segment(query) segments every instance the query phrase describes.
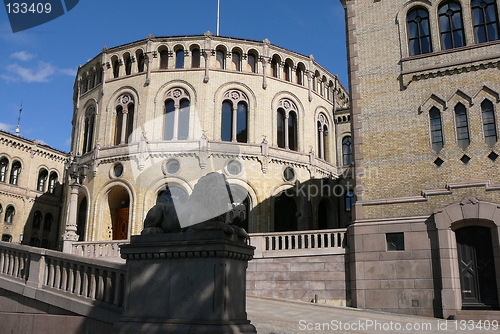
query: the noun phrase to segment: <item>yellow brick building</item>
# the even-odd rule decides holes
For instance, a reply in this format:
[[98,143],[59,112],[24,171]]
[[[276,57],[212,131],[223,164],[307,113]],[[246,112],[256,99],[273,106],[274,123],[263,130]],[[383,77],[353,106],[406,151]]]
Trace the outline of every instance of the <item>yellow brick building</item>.
[[497,0],[455,1],[357,1],[342,1],[346,11],[350,84],[357,198],[354,222],[349,229],[351,283],[353,303],[356,307],[444,317],[455,316],[468,310],[497,309],[500,284],[500,250],[499,246],[500,204],[500,191],[498,128],[500,120],[499,80],[500,48]]

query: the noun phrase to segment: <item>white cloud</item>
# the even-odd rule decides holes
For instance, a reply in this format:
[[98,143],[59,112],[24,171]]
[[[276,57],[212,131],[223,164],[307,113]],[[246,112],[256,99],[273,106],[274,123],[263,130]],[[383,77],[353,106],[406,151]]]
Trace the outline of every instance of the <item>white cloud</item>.
[[59,73],[67,75],[74,77],[76,76],[77,70],[75,69],[58,69]]
[[0,123],[0,130],[8,132],[11,132],[14,128],[14,126],[12,125],[7,124],[3,123]]
[[17,59],[21,61],[27,61],[32,59],[35,57],[34,55],[29,53],[25,51],[22,51],[14,53],[9,57]]
[[18,81],[30,83],[35,82],[48,82],[50,77],[57,72],[57,68],[50,64],[45,62],[39,61],[36,69],[23,67],[15,63],[7,66],[7,71],[10,73],[6,75],[1,75],[2,78],[8,81]]

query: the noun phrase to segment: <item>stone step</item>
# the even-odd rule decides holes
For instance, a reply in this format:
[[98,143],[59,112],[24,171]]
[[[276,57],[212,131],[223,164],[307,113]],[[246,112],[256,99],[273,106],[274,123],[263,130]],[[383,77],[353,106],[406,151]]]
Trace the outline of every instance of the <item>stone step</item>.
[[458,310],[454,320],[489,320],[491,321],[496,320],[500,323],[500,311],[494,310]]

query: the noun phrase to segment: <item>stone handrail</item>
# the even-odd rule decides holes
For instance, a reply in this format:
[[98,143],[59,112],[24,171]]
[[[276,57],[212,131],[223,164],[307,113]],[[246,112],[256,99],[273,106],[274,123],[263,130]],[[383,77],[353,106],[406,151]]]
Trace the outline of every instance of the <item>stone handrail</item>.
[[91,259],[65,253],[4,242],[0,242],[0,276],[6,279],[0,281],[0,288],[18,291],[22,294],[56,306],[62,307],[76,313],[85,315],[97,306],[103,308],[94,316],[105,320],[118,319],[123,309],[125,290],[126,269],[125,265],[96,259]]
[[121,262],[119,246],[130,242],[127,240],[115,240],[113,241],[94,241],[74,242],[73,245],[72,254],[90,258],[99,258],[107,260],[116,260]]
[[345,253],[346,241],[346,228],[341,229],[314,230],[287,232],[259,233],[254,233],[250,234],[251,240],[251,245],[256,247],[254,258],[261,258],[297,256],[323,255],[330,254],[340,254]]

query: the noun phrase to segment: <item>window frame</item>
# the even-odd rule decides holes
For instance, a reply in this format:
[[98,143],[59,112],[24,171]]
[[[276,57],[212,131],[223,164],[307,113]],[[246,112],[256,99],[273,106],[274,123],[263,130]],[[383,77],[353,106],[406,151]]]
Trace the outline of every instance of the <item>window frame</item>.
[[[463,10],[461,5],[459,2],[452,0],[446,1],[440,4],[438,8],[438,14],[439,38],[441,45],[441,50],[448,50],[460,47],[467,45],[466,36],[463,18]],[[446,45],[446,41],[443,36],[450,33],[450,41],[451,45]],[[460,43],[455,38],[455,33],[460,32],[462,36]],[[449,27],[446,31],[442,23],[442,19],[447,21],[446,22]],[[458,6],[458,9],[453,9],[449,7],[453,5],[454,6]],[[455,27],[455,23],[460,23],[460,27]],[[455,15],[460,15],[457,19],[452,18]],[[451,15],[450,12],[454,12]]]

